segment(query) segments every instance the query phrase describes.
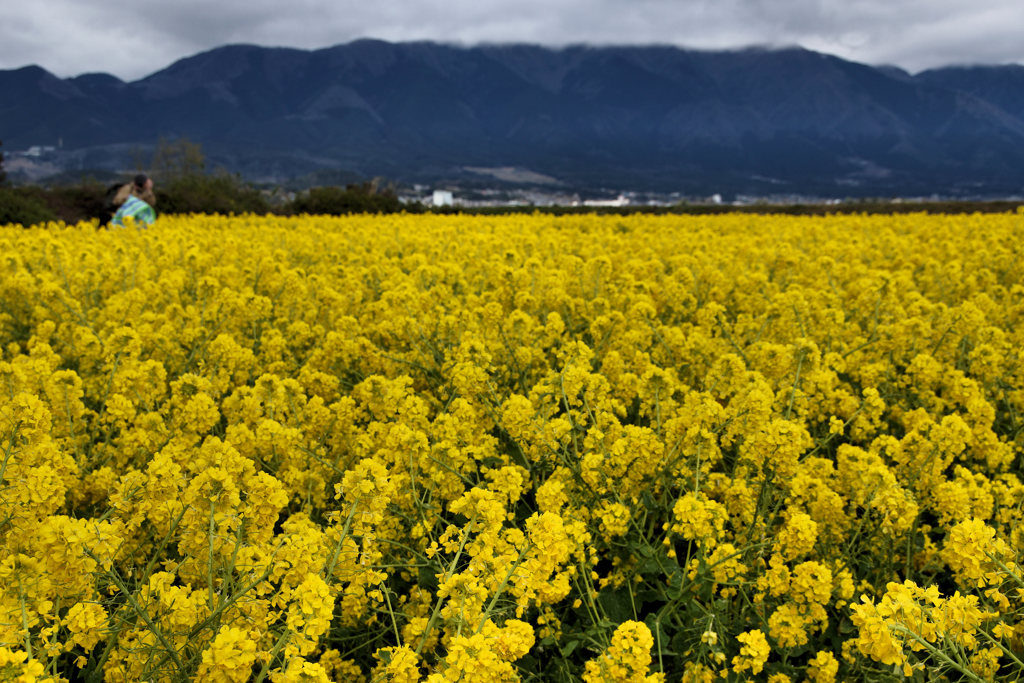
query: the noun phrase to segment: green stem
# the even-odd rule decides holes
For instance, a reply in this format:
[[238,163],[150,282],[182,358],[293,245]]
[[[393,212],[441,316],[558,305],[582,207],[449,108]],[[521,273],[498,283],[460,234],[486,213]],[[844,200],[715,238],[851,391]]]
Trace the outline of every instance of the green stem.
[[392,625],[396,638],[396,644],[401,646],[402,640],[397,624],[394,611],[390,600],[389,591],[386,585],[382,581],[380,588],[386,600]]
[[901,625],[889,626],[892,630],[909,636],[919,643],[931,654],[952,668],[958,671],[968,679],[976,683],[988,683],[969,669],[965,668],[946,654],[917,633]]
[[350,511],[347,517],[329,563],[326,567],[326,571],[324,575],[328,580],[332,577],[334,569],[342,549],[343,541],[347,538],[352,519],[358,506],[358,500],[353,503]]
[[520,552],[517,558],[507,573],[486,607],[482,616],[479,624],[474,633],[479,633],[500,596],[503,592],[508,583],[521,562],[532,545],[529,541]]
[[22,625],[26,652],[29,659],[33,656],[32,651],[31,640],[26,606],[25,595],[20,572],[18,572],[18,579],[19,601],[20,606]]
[[[104,570],[107,575],[115,584],[125,597],[132,609],[145,623],[148,628],[156,637],[164,648],[166,653],[172,658],[180,673],[185,674],[185,667],[179,656],[177,651],[166,638],[151,618],[146,610],[141,607],[126,585],[121,579],[116,569]],[[86,549],[87,554],[95,560],[95,555]]]
[[[432,629],[439,613],[443,598],[438,597],[430,617],[417,646],[414,654],[419,655],[428,635]],[[449,581],[453,575],[459,559],[460,558],[473,525],[473,521],[471,519],[463,533],[459,548],[446,573],[444,581]]]
[[290,635],[290,631],[286,628],[273,647],[257,678],[255,679],[255,683],[261,683],[266,677],[270,668],[278,654],[284,646]]
[[208,606],[211,611],[214,609],[214,593],[213,576],[214,554],[215,509],[215,504],[211,498],[210,503],[210,510],[208,530],[208,550],[209,558],[207,571],[208,587]]

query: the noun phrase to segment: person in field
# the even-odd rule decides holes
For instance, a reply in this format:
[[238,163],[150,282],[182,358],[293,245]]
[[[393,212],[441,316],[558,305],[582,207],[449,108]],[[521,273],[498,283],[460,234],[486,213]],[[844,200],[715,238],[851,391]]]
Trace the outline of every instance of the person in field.
[[118,187],[111,198],[108,191],[108,202],[112,208],[116,206],[116,211],[110,220],[110,226],[119,228],[126,227],[126,219],[130,219],[139,227],[149,227],[155,220],[155,196],[153,192],[153,181],[145,174],[137,174],[132,182]]

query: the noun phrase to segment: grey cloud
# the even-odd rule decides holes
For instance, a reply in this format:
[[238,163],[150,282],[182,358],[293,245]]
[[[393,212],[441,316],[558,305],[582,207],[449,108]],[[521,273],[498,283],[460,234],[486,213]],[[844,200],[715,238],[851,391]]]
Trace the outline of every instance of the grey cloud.
[[983,63],[1024,61],[1018,27],[1024,24],[1024,4],[1019,0],[900,0],[628,0],[406,0],[343,2],[324,0],[256,0],[233,2],[134,0],[130,6],[109,2],[83,3],[78,0],[50,0],[45,4],[21,2],[7,9],[0,31],[0,69],[37,63],[64,77],[88,71],[107,71],[126,79],[136,79],[191,54],[227,43],[250,43],[313,49],[369,36],[389,40],[432,40],[463,43],[530,42],[557,45],[580,43],[607,44],[673,44],[686,47],[719,49],[758,45],[800,45],[862,62],[896,64],[913,71],[942,64],[972,62]]

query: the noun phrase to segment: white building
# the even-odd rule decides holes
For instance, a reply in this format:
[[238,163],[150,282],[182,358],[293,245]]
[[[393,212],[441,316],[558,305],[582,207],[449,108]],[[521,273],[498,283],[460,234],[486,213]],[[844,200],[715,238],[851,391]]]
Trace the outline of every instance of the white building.
[[591,207],[620,207],[628,205],[630,201],[625,195],[621,194],[616,199],[606,200],[601,200],[593,199],[583,201],[584,206]]
[[453,206],[453,192],[442,190],[434,190],[432,198],[432,206]]
[[31,157],[39,157],[46,153],[51,153],[57,149],[53,146],[44,146],[34,145],[24,152],[24,156]]

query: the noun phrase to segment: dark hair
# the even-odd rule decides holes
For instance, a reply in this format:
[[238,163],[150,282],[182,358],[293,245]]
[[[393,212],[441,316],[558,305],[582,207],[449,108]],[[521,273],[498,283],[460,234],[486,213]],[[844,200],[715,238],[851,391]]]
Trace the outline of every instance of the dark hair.
[[133,181],[135,186],[141,189],[145,188],[146,184],[149,179],[147,175],[143,173],[140,173],[135,176]]

